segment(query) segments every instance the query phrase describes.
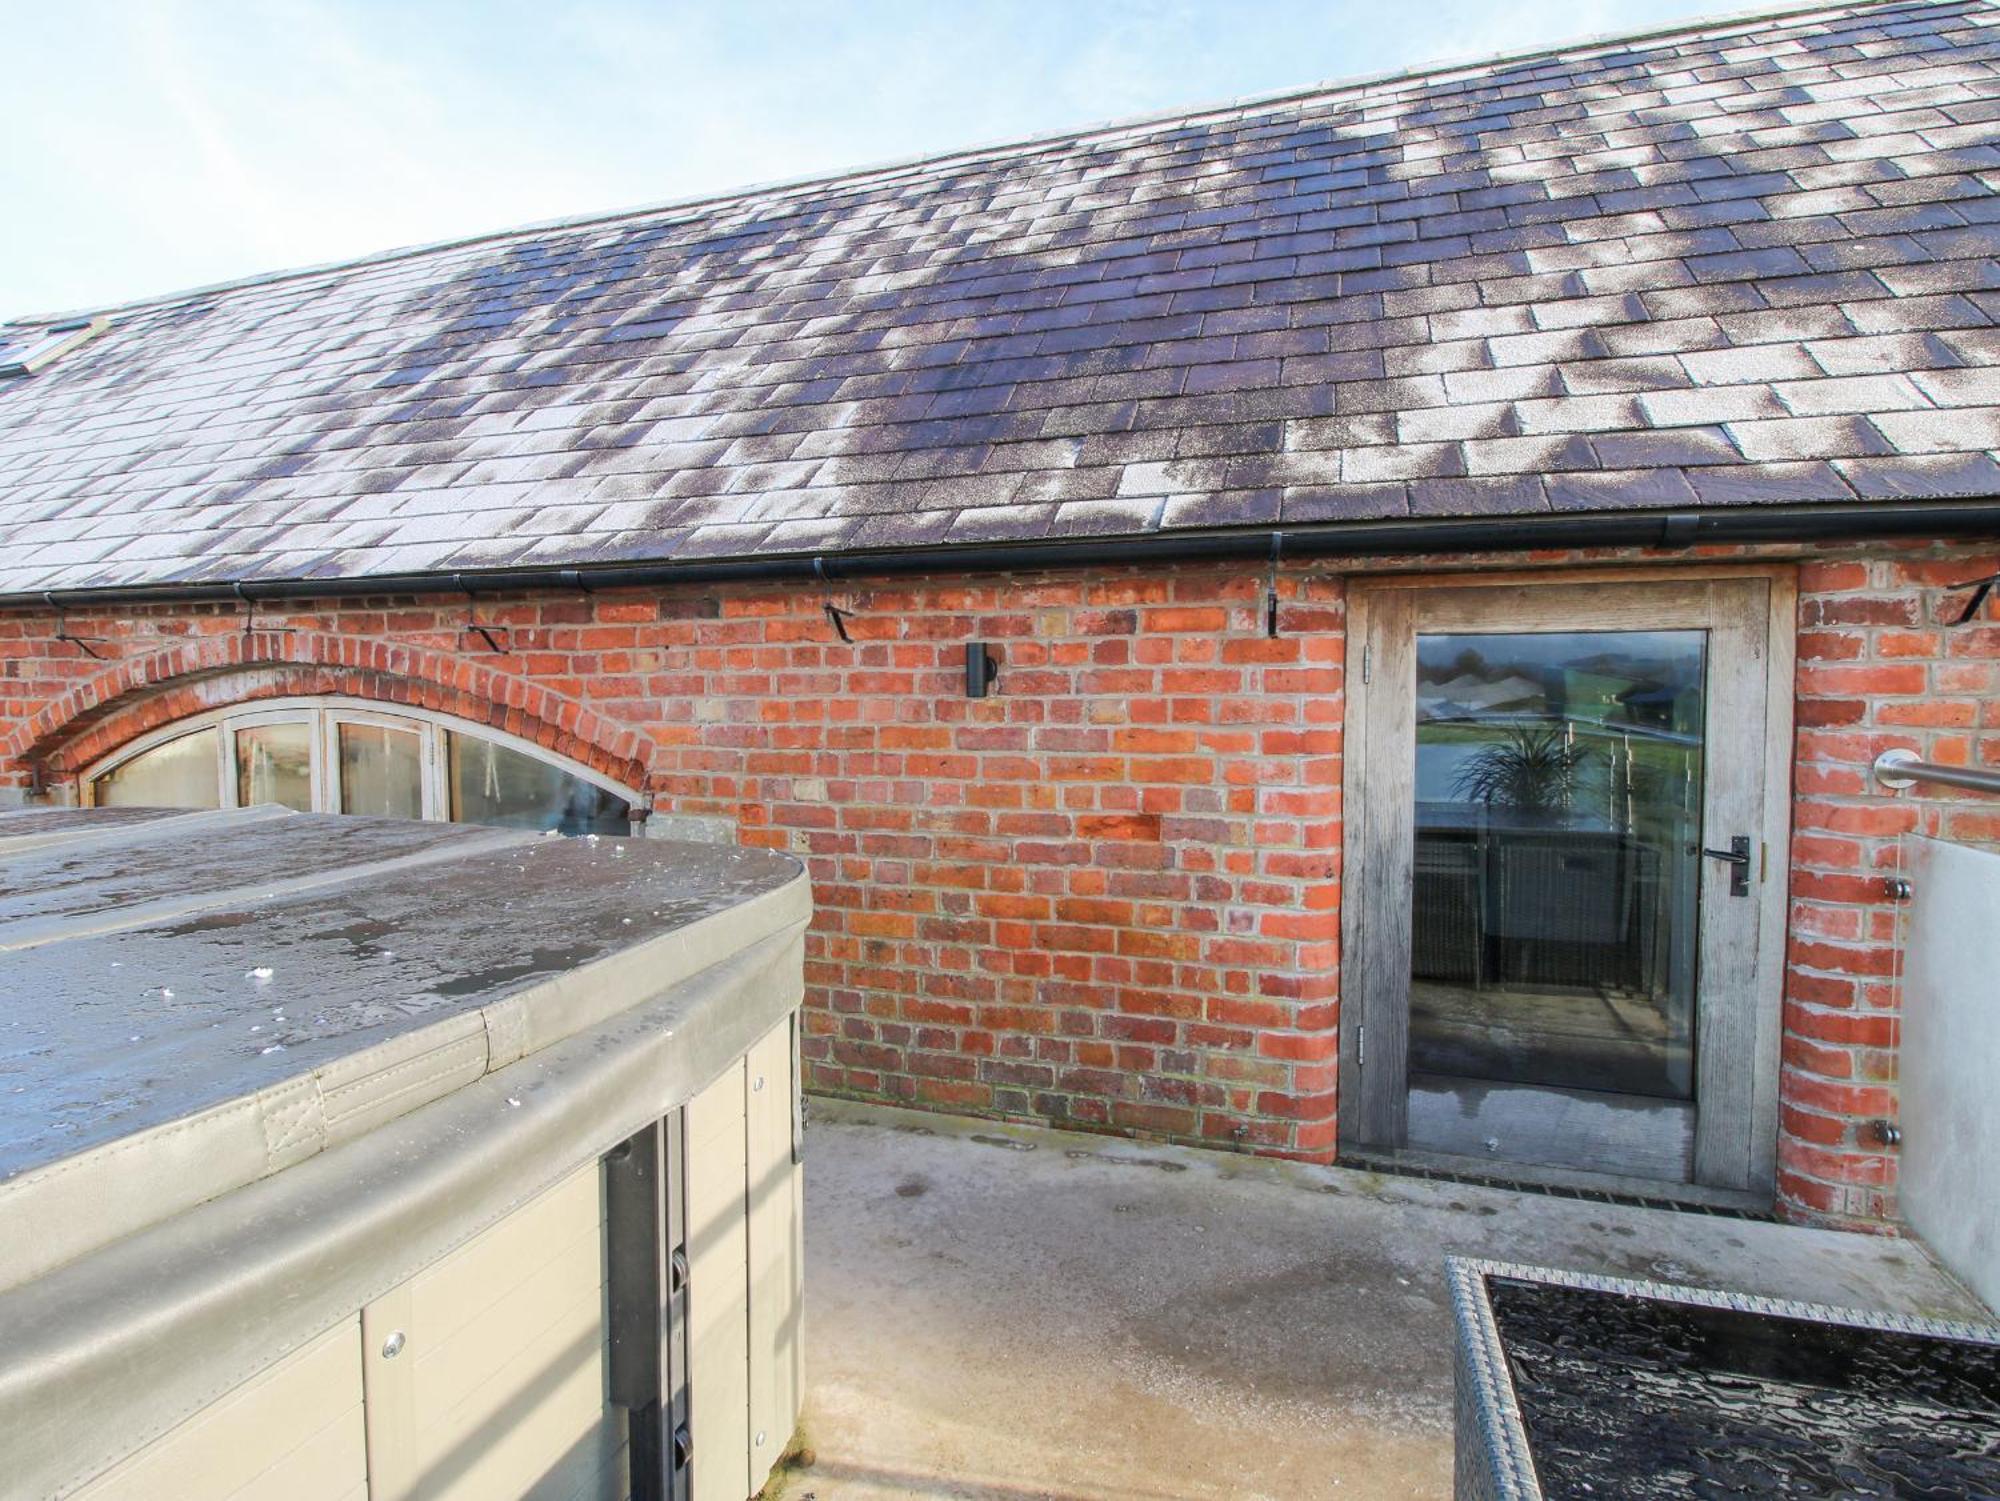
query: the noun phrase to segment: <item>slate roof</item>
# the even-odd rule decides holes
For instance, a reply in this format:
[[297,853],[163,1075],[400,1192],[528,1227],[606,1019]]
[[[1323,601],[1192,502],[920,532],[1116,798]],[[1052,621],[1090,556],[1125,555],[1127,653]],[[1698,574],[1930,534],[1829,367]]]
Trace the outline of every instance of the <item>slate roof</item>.
[[0,389],[0,592],[184,580],[270,579],[821,551],[1366,519],[2000,494],[2000,29],[2000,9],[1956,0],[1838,7],[1387,79],[266,279],[115,310],[110,332]]

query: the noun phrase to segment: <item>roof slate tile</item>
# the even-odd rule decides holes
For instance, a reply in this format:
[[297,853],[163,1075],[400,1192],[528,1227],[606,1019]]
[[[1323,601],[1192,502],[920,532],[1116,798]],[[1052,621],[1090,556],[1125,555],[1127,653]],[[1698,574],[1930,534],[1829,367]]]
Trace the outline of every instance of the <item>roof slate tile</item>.
[[1726,423],[1725,430],[1746,459],[1792,461],[1884,454],[1896,451],[1877,426],[1862,416],[1823,416]]
[[1405,443],[1418,443],[1475,438],[1518,436],[1522,430],[1517,411],[1511,403],[1498,402],[1480,405],[1463,405],[1407,410],[1395,415],[1395,440]]
[[1287,487],[1284,491],[1282,518],[1287,523],[1299,524],[1320,521],[1348,521],[1402,517],[1410,514],[1408,487],[1400,482],[1348,485]]
[[1966,296],[1942,294],[1913,296],[1842,305],[1844,313],[1860,333],[1874,333],[1960,329],[1979,326],[1993,321]]
[[1585,438],[1575,435],[1552,435],[1515,438],[1468,440],[1461,447],[1467,473],[1476,476],[1547,473],[1600,467],[1597,456]]
[[1770,387],[1765,385],[1702,386],[1693,389],[1642,393],[1638,401],[1646,422],[1656,428],[1714,424],[1770,418],[1783,418],[1789,414]]
[[1543,480],[1537,475],[1516,475],[1497,478],[1471,477],[1429,479],[1414,482],[1409,489],[1409,513],[1413,516],[1467,516],[1541,513],[1549,509]]
[[1744,457],[1721,428],[1688,426],[1648,432],[1611,432],[1596,434],[1589,442],[1601,465],[1608,469],[1687,467],[1740,464]]
[[1551,364],[1543,363],[1500,369],[1470,369],[1445,373],[1443,382],[1449,403],[1482,403],[1526,397],[1560,395],[1563,391],[1559,369]]
[[1459,475],[1466,473],[1466,459],[1456,443],[1403,443],[1341,450],[1340,477],[1344,484],[1362,484],[1388,480],[1406,480]]
[[1557,511],[1606,510],[1696,505],[1698,498],[1687,477],[1677,469],[1629,469],[1614,471],[1551,474],[1545,482],[1550,508]]
[[1158,528],[1250,526],[1271,523],[1283,519],[1285,491],[1278,489],[1226,490],[1203,495],[1170,497],[1165,503],[1157,521]]
[[1983,407],[1962,406],[1944,410],[1883,412],[1871,418],[1874,424],[1900,453],[1937,453],[2000,449],[2000,405]]
[[1628,394],[1569,396],[1517,402],[1514,407],[1524,434],[1574,433],[1597,432],[1631,428],[1642,425],[1642,416],[1636,400]]
[[1850,500],[1853,492],[1832,465],[1810,461],[1733,467],[1692,468],[1686,475],[1702,505],[1790,504]]
[[1955,453],[1939,455],[1908,455],[1840,460],[1834,465],[1857,495],[1865,499],[1882,500],[1952,496],[1992,495],[2000,492],[2000,466],[1991,454]]
[[1781,401],[1796,415],[1814,415],[1851,412],[1860,413],[1929,406],[1928,398],[1906,377],[1901,375],[1865,375],[1780,383],[1773,388]]
[[1682,365],[1696,385],[1723,385],[1809,379],[1823,372],[1801,345],[1787,342],[1688,352],[1680,356]]
[[1911,377],[1913,382],[1933,404],[1944,407],[2000,405],[2000,373],[1988,365],[1963,368],[1945,368],[1918,371]]

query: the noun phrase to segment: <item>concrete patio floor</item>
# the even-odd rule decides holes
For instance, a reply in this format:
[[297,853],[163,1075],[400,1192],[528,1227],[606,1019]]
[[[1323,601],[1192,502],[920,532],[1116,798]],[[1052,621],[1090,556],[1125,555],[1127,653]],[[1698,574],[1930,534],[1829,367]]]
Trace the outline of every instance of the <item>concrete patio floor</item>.
[[1930,1316],[1981,1318],[1983,1310],[1914,1243],[1428,1182],[814,1100],[807,1156],[807,1438],[816,1462],[775,1480],[766,1495],[800,1501],[925,1497],[1177,1501],[1181,1498],[1442,1497],[1450,1492],[1451,1319],[1442,1274],[1445,1255],[1462,1253]]

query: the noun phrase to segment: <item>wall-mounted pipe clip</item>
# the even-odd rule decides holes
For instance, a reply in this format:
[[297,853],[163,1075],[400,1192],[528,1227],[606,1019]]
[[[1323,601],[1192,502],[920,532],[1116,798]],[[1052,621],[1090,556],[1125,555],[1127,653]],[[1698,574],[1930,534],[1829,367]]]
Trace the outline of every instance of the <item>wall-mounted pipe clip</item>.
[[1270,569],[1265,602],[1265,628],[1267,638],[1276,638],[1279,634],[1279,612],[1278,573],[1284,539],[1283,531],[1274,531],[1271,536]]

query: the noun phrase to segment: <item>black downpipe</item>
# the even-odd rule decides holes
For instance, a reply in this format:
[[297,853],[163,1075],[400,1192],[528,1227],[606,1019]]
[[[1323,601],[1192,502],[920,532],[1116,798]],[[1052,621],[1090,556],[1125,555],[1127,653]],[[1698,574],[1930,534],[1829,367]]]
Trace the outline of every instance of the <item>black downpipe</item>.
[[[891,550],[824,555],[800,554],[713,560],[435,572],[315,579],[111,586],[0,594],[0,608],[82,608],[118,604],[235,602],[458,593],[515,593],[553,589],[584,592],[680,584],[849,579],[931,573],[981,573],[1166,563],[1270,560],[1278,527],[1249,530]],[[1282,528],[1285,558],[1500,552],[1571,547],[1683,548],[1701,544],[1826,542],[1894,539],[2000,538],[2000,498],[1914,504],[1771,506],[1707,512],[1589,512],[1571,516],[1347,522]]]

